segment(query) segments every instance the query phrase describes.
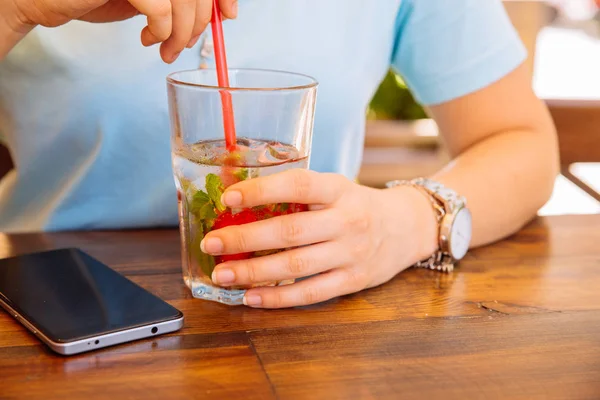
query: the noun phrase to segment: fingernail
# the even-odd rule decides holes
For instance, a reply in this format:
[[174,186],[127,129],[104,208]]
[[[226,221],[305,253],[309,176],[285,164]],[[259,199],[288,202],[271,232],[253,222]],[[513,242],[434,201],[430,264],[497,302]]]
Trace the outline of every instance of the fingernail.
[[242,201],[242,196],[241,192],[237,191],[230,191],[223,193],[223,194],[221,198],[221,202],[225,205],[229,207],[235,207],[241,205]]
[[243,299],[243,304],[247,306],[253,307],[257,307],[261,305],[262,304],[262,300],[261,296],[253,294],[249,294],[251,295],[245,295]]
[[198,36],[193,37],[188,43],[186,47],[188,48],[192,48],[198,41],[201,35],[196,35]]
[[232,5],[232,8],[233,18],[236,18],[238,13],[238,2],[239,1],[235,0],[234,1]]
[[182,52],[177,52],[176,54],[172,56],[171,61],[172,62],[173,62],[178,58],[181,53]]
[[235,280],[235,274],[232,269],[225,268],[221,268],[223,269],[217,269],[213,272],[212,277],[212,281],[218,284],[229,284],[234,282]]
[[201,241],[200,245],[201,251],[207,254],[219,254],[223,251],[224,245],[223,247],[223,242],[218,238],[205,238]]

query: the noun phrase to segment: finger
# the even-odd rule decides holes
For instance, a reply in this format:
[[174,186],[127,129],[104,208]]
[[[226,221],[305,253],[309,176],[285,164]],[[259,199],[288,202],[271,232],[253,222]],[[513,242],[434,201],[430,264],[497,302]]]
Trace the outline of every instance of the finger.
[[212,255],[235,254],[275,249],[282,249],[321,242],[333,239],[343,234],[344,230],[343,220],[336,209],[329,209],[328,210],[304,212],[270,218],[265,220],[243,225],[231,226],[211,231],[201,242],[202,251]]
[[171,2],[168,0],[129,0],[132,5],[141,13],[147,16],[148,24],[149,25],[142,30],[142,42],[145,46],[152,42],[157,43],[168,39],[172,32],[172,11]]
[[244,286],[260,283],[293,279],[309,276],[335,268],[349,263],[349,252],[345,250],[344,246],[338,242],[326,242],[305,247],[289,250],[266,256],[240,261],[227,262],[217,266],[213,272],[212,281],[222,286],[230,286],[235,285]]
[[189,43],[185,46],[188,48],[193,48],[196,44],[200,38],[201,36],[199,35],[194,37],[188,42]]
[[340,197],[349,181],[339,175],[319,173],[302,169],[292,169],[287,171],[272,175],[243,181],[229,187],[222,196],[223,203],[230,207],[251,207],[268,204],[287,202],[306,204],[332,204]]
[[212,10],[212,0],[199,0],[196,6],[196,12],[194,24],[192,32],[192,38],[187,45],[188,49],[189,48],[193,47],[198,40],[201,34],[204,32],[211,20]]
[[163,60],[168,63],[173,63],[189,42],[192,37],[196,16],[196,0],[171,0],[172,4],[173,28],[171,36],[167,40],[163,42],[160,49]]
[[141,42],[143,46],[148,47],[160,42],[160,40],[150,32],[148,25],[142,29],[141,34]]
[[238,0],[219,0],[219,4],[223,17],[229,19],[234,19],[237,17],[238,11]]
[[277,287],[269,287],[249,289],[244,296],[244,304],[251,307],[262,308],[282,308],[309,305],[326,301],[333,298],[362,290],[366,287],[366,275],[355,273],[353,269],[343,268],[337,268],[316,276],[288,285]]

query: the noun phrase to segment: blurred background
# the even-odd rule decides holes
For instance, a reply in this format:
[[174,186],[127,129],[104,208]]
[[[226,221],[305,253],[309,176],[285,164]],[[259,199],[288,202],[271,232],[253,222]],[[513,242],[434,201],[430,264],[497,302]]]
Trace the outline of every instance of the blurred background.
[[[534,90],[548,105],[558,130],[563,174],[558,178],[553,197],[540,212],[540,215],[600,213],[600,0],[506,0],[505,6],[512,21],[529,51],[528,65],[531,71]],[[372,101],[367,113],[368,119],[364,161],[360,177],[361,184],[382,188],[386,181],[394,179],[405,179],[433,173],[449,160],[439,139],[436,125],[416,102],[400,77],[390,70]]]
[[[563,174],[558,179],[553,197],[540,212],[541,215],[558,214],[581,214],[600,213],[600,0],[505,0],[504,4],[512,21],[529,51],[528,63],[535,92],[548,104],[558,130]],[[439,138],[436,125],[416,102],[400,77],[391,71],[385,78],[367,110],[368,122],[363,165],[359,179],[365,185],[383,187],[386,181],[427,175],[436,171],[449,159]],[[0,144],[0,178],[12,167],[8,152]]]

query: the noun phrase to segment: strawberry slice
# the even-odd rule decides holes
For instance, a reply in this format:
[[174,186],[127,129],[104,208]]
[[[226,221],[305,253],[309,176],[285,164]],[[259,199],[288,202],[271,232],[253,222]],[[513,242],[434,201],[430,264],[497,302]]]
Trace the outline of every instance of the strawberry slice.
[[295,203],[291,203],[288,209],[288,214],[308,211],[308,205],[304,204]]
[[[242,225],[277,216],[286,215],[298,212],[308,211],[308,206],[303,204],[292,203],[282,211],[280,207],[259,207],[252,209],[247,209],[234,213],[229,209],[219,214],[215,220],[212,230],[220,229],[229,226]],[[246,253],[242,253],[227,255],[223,255],[215,257],[216,264],[219,264],[228,261],[232,261],[243,260],[251,258],[253,254],[251,251]]]
[[245,209],[235,213],[228,209],[223,212],[219,214],[215,220],[213,227],[213,230],[220,229],[228,226],[241,225],[257,221],[257,218],[255,214],[252,209]]
[[[216,217],[212,230],[220,229],[229,226],[241,225],[257,221],[257,217],[252,209],[245,209],[234,214],[228,209]],[[227,255],[223,255],[215,257],[216,264],[219,264],[228,261],[242,260],[251,258],[253,252],[248,252],[246,253],[242,253]]]
[[248,259],[252,257],[252,253],[240,253],[236,254],[216,256],[215,257],[215,261],[217,265],[228,261],[233,261],[244,260]]

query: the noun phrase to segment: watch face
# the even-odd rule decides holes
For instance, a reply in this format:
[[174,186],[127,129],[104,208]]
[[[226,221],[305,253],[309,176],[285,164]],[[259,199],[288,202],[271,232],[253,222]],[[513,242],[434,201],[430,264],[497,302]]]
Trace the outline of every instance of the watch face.
[[449,242],[451,255],[454,259],[459,260],[463,258],[467,252],[470,246],[472,229],[471,212],[466,208],[462,208],[456,215],[452,227],[450,240]]

